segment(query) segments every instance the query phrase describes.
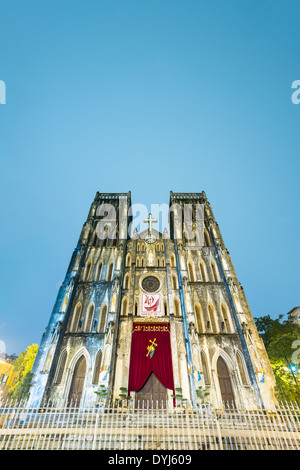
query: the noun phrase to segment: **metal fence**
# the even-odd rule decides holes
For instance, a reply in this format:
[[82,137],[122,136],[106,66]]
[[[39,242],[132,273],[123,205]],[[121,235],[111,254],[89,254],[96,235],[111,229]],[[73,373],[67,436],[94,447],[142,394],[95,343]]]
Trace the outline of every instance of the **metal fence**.
[[7,450],[211,450],[300,450],[300,409],[297,403],[281,403],[268,409],[236,409],[228,404],[218,411],[210,405],[204,404],[196,408],[186,407],[159,408],[158,404],[142,404],[138,408],[127,406],[127,403],[113,407],[98,406],[82,407],[73,406],[63,407],[54,406],[49,403],[41,408],[30,408],[24,404],[2,403],[0,410],[0,450]]

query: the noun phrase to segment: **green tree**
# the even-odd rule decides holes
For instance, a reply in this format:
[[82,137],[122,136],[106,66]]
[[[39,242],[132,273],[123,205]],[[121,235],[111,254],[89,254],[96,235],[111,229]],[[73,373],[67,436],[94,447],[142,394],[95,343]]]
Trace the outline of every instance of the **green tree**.
[[33,344],[28,346],[26,350],[20,353],[20,354],[12,363],[14,366],[14,370],[17,374],[15,383],[12,386],[9,393],[12,399],[20,400],[21,399],[27,399],[29,396],[29,392],[31,384],[32,376],[31,370],[35,359],[38,348],[38,344]]
[[296,351],[293,346],[294,342],[300,340],[300,325],[288,320],[284,320],[282,315],[273,320],[269,315],[258,318],[254,318],[256,326],[265,345],[275,377],[276,383],[275,393],[279,400],[300,400],[300,375],[298,372],[292,373],[291,367],[293,364],[293,358]]

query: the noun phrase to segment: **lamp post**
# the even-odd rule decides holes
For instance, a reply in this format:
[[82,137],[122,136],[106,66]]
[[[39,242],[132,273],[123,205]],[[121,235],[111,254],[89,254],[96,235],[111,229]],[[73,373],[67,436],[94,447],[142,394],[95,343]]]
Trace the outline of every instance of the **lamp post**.
[[290,363],[287,357],[285,355],[285,358],[287,362],[289,368],[291,372],[293,377],[296,384],[297,386],[298,384],[297,380],[295,374],[295,372],[296,374],[298,370],[296,365]]

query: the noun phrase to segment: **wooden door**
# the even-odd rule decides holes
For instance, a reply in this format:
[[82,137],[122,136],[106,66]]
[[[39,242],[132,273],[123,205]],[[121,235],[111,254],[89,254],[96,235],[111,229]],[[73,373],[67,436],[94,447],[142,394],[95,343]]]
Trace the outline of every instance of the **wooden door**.
[[162,385],[161,383],[153,373],[151,373],[148,379],[142,388],[136,393],[135,398],[135,404],[136,408],[165,408],[167,401],[167,388]]
[[86,371],[86,358],[82,355],[77,362],[74,371],[71,385],[68,400],[68,404],[71,406],[79,406],[81,401],[84,384]]
[[220,387],[222,399],[226,406],[235,407],[234,395],[233,392],[232,385],[227,366],[225,362],[221,356],[218,358],[217,365],[217,371]]

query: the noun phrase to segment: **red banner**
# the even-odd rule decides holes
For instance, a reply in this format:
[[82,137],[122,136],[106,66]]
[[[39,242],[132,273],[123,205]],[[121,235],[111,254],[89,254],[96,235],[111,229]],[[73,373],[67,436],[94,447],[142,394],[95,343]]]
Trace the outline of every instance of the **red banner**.
[[172,362],[170,338],[170,327],[169,323],[133,323],[129,379],[128,392],[137,391],[141,389],[153,371],[157,378],[166,388],[170,389],[174,392],[174,386]]

